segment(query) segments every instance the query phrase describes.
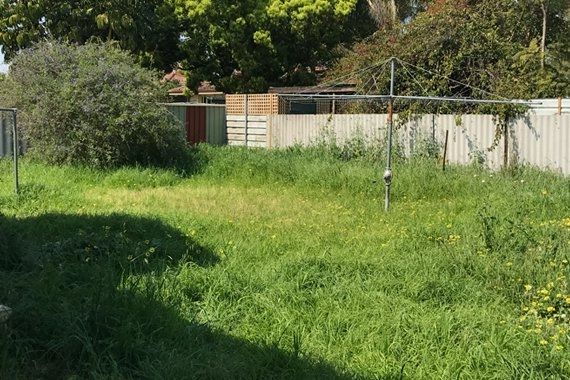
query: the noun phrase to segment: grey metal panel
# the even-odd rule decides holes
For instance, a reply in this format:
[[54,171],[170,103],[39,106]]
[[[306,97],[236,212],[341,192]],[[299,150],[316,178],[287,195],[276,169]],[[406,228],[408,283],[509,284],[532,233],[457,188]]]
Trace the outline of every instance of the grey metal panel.
[[225,107],[207,105],[206,108],[206,138],[208,143],[214,145],[222,145],[226,144],[227,140],[226,131],[226,116]]
[[186,139],[186,109],[185,107],[181,107],[174,104],[164,104],[169,112],[171,112],[174,116],[179,122],[181,136],[185,139]]
[[12,154],[12,133],[10,128],[12,127],[11,123],[8,116],[5,112],[0,112],[0,157],[11,156]]
[[185,107],[176,106],[172,105],[166,105],[167,109],[172,113],[181,124],[183,127],[185,124],[186,120],[186,116]]

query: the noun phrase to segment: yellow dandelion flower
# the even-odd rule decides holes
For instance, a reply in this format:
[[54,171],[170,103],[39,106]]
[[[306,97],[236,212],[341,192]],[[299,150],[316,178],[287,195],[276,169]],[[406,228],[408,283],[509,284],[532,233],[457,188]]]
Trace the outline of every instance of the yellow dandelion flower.
[[540,344],[540,345],[544,346],[548,344],[548,341],[544,339],[543,339],[539,342]]
[[564,348],[564,346],[560,345],[556,345],[555,348],[557,351],[562,351]]
[[551,313],[555,311],[555,308],[551,306],[550,306],[546,308],[547,312]]
[[527,291],[527,292],[531,290],[532,290],[533,286],[532,288],[532,285],[526,284],[528,285],[524,285],[525,291]]
[[554,325],[554,319],[552,318],[548,318],[546,323],[548,324],[546,325]]

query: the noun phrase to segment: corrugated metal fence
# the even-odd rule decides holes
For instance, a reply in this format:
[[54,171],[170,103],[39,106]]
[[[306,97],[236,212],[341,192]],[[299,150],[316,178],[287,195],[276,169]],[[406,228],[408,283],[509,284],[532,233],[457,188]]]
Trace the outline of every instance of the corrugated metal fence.
[[[443,147],[446,131],[449,131],[448,159],[450,163],[467,164],[475,160],[484,161],[489,168],[498,168],[504,163],[506,149],[508,162],[515,162],[533,165],[545,169],[552,169],[570,176],[570,114],[544,116],[538,115],[527,115],[509,124],[507,145],[502,134],[497,134],[497,124],[492,115],[425,115],[399,126],[396,132],[396,138],[405,154],[411,155],[428,140]],[[270,115],[268,119],[267,136],[267,147],[287,147],[297,144],[307,146],[326,138],[334,138],[340,146],[356,136],[368,141],[385,141],[387,115]]]
[[181,123],[184,126],[187,142],[191,144],[195,144],[205,142],[215,145],[222,145],[226,143],[226,119],[225,106],[221,105],[209,104],[181,103],[170,103],[165,106]]
[[0,157],[8,156],[12,154],[12,122],[11,115],[5,112],[0,112]]

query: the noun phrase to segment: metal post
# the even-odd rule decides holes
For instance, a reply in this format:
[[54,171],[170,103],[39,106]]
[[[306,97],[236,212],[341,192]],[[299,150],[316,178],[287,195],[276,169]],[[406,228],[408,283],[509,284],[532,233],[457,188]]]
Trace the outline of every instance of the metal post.
[[393,115],[394,95],[395,73],[395,58],[391,58],[391,71],[390,94],[388,108],[388,130],[387,132],[388,136],[387,151],[387,164],[386,169],[384,173],[385,189],[385,211],[389,211],[390,205],[390,196],[392,177],[392,156],[393,134]]
[[13,149],[14,171],[14,185],[15,195],[19,194],[19,174],[18,165],[19,145],[18,141],[17,120],[17,110],[13,110],[13,137],[12,135],[13,141]]

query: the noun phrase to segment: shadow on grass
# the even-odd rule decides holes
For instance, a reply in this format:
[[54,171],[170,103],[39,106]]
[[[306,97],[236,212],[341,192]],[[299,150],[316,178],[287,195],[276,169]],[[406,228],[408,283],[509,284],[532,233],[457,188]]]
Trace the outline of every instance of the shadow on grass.
[[5,326],[0,326],[0,378],[306,378],[345,378],[328,364],[306,358],[298,353],[284,351],[274,346],[256,344],[232,337],[192,320],[200,308],[193,303],[201,297],[191,285],[180,282],[180,269],[186,265],[206,267],[217,264],[216,255],[192,241],[175,229],[157,220],[116,214],[107,216],[86,216],[52,214],[22,219],[7,218],[0,215],[0,302],[13,308],[13,314]]

